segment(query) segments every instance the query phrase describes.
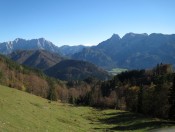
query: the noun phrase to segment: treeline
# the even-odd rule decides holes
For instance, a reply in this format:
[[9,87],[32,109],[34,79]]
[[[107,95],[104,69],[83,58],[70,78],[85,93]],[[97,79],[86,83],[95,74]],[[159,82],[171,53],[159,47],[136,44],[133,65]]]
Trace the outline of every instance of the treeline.
[[75,98],[76,101],[71,103],[84,104],[88,105],[103,108],[112,108],[126,110],[141,113],[149,116],[165,118],[175,118],[175,75],[173,72],[172,66],[167,64],[161,64],[150,70],[139,70],[127,71],[115,76],[112,80],[101,82],[91,83],[95,85],[90,87],[90,90],[82,97],[77,98],[74,96],[70,98]]

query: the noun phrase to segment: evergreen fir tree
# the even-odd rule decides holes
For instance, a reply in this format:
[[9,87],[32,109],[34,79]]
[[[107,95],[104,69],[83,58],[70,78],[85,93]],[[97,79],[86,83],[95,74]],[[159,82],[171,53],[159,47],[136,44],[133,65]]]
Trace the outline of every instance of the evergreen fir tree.
[[48,98],[50,101],[54,101],[57,100],[57,95],[55,87],[55,81],[51,79],[48,79],[49,89]]
[[173,85],[171,89],[170,90],[169,102],[170,104],[169,114],[169,118],[175,120],[175,76],[173,80]]

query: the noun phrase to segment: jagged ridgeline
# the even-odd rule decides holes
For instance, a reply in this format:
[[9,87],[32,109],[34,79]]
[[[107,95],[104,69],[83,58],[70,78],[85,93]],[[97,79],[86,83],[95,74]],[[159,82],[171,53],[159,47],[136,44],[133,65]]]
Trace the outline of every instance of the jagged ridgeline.
[[98,44],[98,45],[83,49],[81,52],[76,53],[72,55],[72,58],[82,60],[88,61],[106,69],[112,69],[117,67],[121,68],[132,69],[145,69],[154,67],[157,64],[163,62],[161,63],[166,63],[173,64],[174,67],[175,65],[175,58],[174,60],[175,52],[175,34],[170,34],[170,35],[154,33],[150,34],[151,35],[145,34],[128,33],[121,38],[116,34],[115,34],[110,38]]
[[58,49],[59,48],[52,43],[53,42],[48,41],[43,38],[28,40],[23,39],[19,38],[18,38],[13,41],[6,42],[0,43],[0,53],[3,54],[9,54],[13,52],[13,51],[20,50],[46,50],[53,53],[59,53]]

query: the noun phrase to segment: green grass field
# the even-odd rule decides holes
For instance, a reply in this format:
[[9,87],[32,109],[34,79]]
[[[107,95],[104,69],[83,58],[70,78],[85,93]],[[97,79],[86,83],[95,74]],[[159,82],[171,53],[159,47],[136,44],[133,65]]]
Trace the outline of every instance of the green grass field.
[[0,132],[95,132],[102,131],[100,132],[113,131],[144,131],[153,130],[159,128],[171,128],[175,123],[169,121],[150,118],[147,118],[141,115],[136,114],[124,111],[114,110],[100,110],[89,107],[78,107],[67,104],[60,103],[56,102],[51,102],[51,103],[47,100],[18,90],[2,86],[0,86]]

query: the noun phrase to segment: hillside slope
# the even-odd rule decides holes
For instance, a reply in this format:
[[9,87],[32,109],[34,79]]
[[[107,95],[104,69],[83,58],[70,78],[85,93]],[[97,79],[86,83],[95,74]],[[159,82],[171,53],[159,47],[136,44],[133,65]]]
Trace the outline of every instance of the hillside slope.
[[0,108],[1,106],[0,113],[0,131],[8,131],[29,132],[46,131],[50,131],[54,132],[59,131],[65,132],[70,131],[91,131],[92,128],[90,124],[90,121],[79,115],[83,115],[86,113],[91,112],[92,108],[72,107],[66,104],[57,103],[55,102],[49,103],[49,101],[45,99],[36,96],[20,91],[10,88],[2,86],[0,86]]
[[104,68],[105,69],[110,69],[114,67],[115,67],[115,63],[114,62],[111,58],[110,56],[109,56],[99,49],[95,49],[92,47],[90,48],[85,48],[80,52],[73,54],[72,57],[74,59],[86,61],[90,62],[99,66],[100,67]]
[[55,80],[51,79],[44,74],[40,71],[35,69],[28,68],[18,64],[15,62],[4,56],[0,55],[0,84],[14,88],[24,91],[46,98],[50,98],[52,93],[49,91],[52,91],[53,87],[51,87],[51,86],[54,80],[55,87],[59,88],[64,89],[65,86],[64,83],[58,80]]
[[62,59],[64,58],[59,55],[58,54],[49,52],[45,50],[27,50],[23,51],[17,51],[10,54],[9,57],[13,60],[19,63],[20,64],[21,64],[31,67],[36,68],[42,70],[48,69],[49,68],[56,64],[62,60],[64,60]]
[[44,131],[59,132],[57,131],[66,132],[80,132],[89,131],[93,132],[110,131],[130,131],[137,132],[148,131],[163,127],[169,127],[173,125],[172,123],[164,120],[146,118],[140,115],[135,114],[123,111],[113,110],[97,110],[90,107],[76,107],[66,104],[55,102],[49,103],[49,101],[45,99],[14,89],[6,87],[0,85],[0,127],[0,131],[5,132],[3,131],[18,132],[33,132]]
[[85,79],[89,77],[94,77],[103,80],[108,79],[109,77],[108,73],[104,70],[91,63],[83,61],[75,60],[64,60],[59,63],[55,65],[44,72],[49,76],[54,77],[63,80],[81,80]]

